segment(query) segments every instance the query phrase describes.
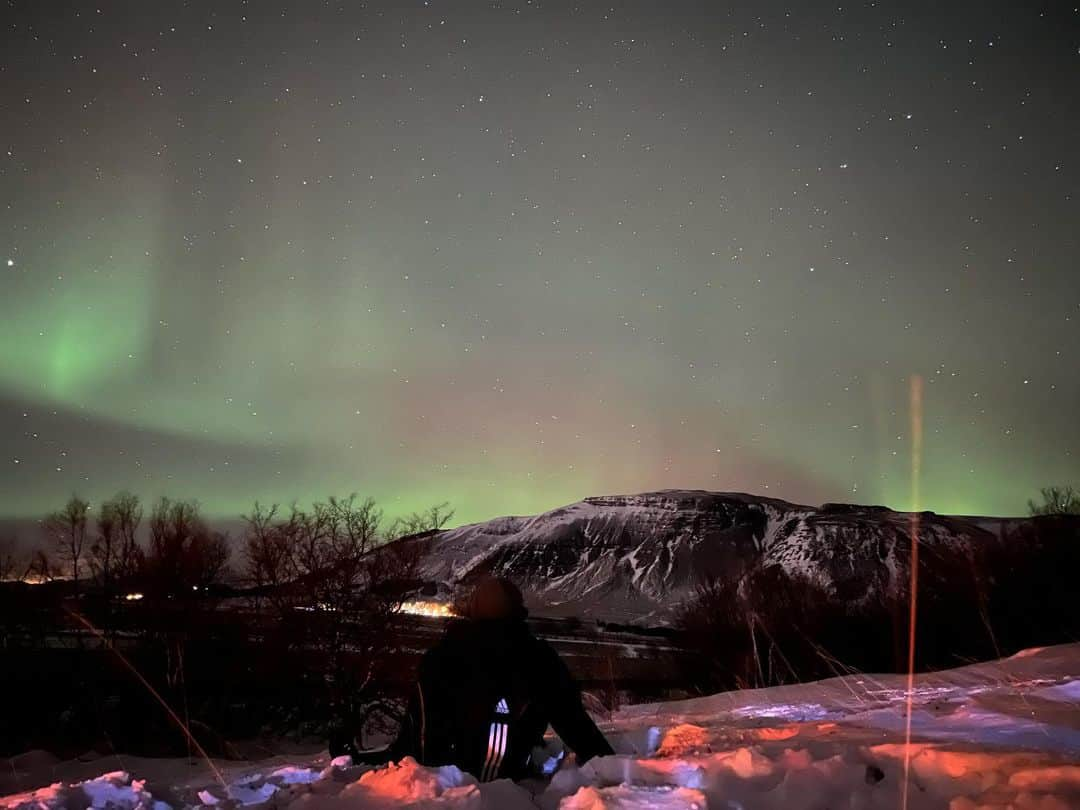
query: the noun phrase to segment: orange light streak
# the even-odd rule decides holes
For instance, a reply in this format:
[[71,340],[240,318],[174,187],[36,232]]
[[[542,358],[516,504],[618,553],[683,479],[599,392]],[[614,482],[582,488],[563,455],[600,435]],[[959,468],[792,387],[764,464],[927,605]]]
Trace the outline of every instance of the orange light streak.
[[163,707],[170,718],[184,734],[187,739],[206,763],[219,783],[228,798],[232,799],[231,791],[220,770],[216,767],[207,753],[193,735],[187,726],[163,698],[137,669],[111,642],[101,630],[80,614],[65,607],[65,612],[79,622],[98,638],[121,662],[126,667]]
[[920,527],[920,483],[922,459],[923,419],[923,378],[914,374],[910,379],[910,392],[909,403],[911,422],[912,454],[911,479],[912,500],[910,518],[911,553],[910,561],[908,658],[904,758],[904,774],[901,804],[902,810],[907,810],[909,798],[911,751],[912,714],[914,683],[916,638],[918,569],[918,539]]

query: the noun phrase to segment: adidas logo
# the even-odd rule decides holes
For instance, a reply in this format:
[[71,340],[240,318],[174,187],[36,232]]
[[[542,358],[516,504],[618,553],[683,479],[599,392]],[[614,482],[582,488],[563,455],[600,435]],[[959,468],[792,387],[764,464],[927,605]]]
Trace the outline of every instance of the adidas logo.
[[[480,781],[485,782],[492,781],[498,777],[507,748],[509,732],[509,722],[491,722],[489,729],[487,756],[481,774]],[[496,715],[509,715],[509,708],[505,698],[501,698],[496,704],[495,711]]]

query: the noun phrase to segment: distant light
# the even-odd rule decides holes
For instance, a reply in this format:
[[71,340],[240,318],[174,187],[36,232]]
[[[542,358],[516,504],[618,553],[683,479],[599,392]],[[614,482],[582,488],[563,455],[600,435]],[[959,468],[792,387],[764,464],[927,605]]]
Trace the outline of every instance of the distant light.
[[13,259],[9,258],[6,263],[8,267],[13,267],[15,263]]
[[452,617],[456,615],[450,606],[445,603],[430,601],[408,601],[401,604],[400,612],[406,614],[433,617]]
[[133,592],[125,595],[124,599],[127,601],[136,601],[140,600],[144,598],[144,594],[140,592]]

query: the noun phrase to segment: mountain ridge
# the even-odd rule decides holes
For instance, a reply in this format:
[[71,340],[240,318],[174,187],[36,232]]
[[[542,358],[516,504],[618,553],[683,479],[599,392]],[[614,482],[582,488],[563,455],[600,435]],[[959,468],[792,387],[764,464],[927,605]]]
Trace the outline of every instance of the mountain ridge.
[[446,598],[485,573],[506,576],[521,584],[534,615],[570,616],[636,623],[666,623],[699,586],[717,578],[732,577],[755,566],[778,566],[789,574],[808,578],[853,604],[870,602],[888,593],[906,593],[913,519],[918,516],[920,548],[969,551],[981,543],[1002,542],[1035,519],[945,516],[931,512],[907,513],[876,505],[829,503],[816,507],[745,493],[671,489],[636,494],[593,496],[534,516],[506,516],[398,541],[421,544],[421,578]]

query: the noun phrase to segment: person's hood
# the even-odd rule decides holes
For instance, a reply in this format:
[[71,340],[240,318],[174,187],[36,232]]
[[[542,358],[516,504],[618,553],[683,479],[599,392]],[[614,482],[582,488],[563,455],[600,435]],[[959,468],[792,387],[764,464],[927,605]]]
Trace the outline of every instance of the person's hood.
[[456,612],[463,618],[479,621],[498,620],[523,620],[527,615],[522,592],[511,580],[501,577],[487,576],[477,581],[464,599],[460,600],[456,606]]

